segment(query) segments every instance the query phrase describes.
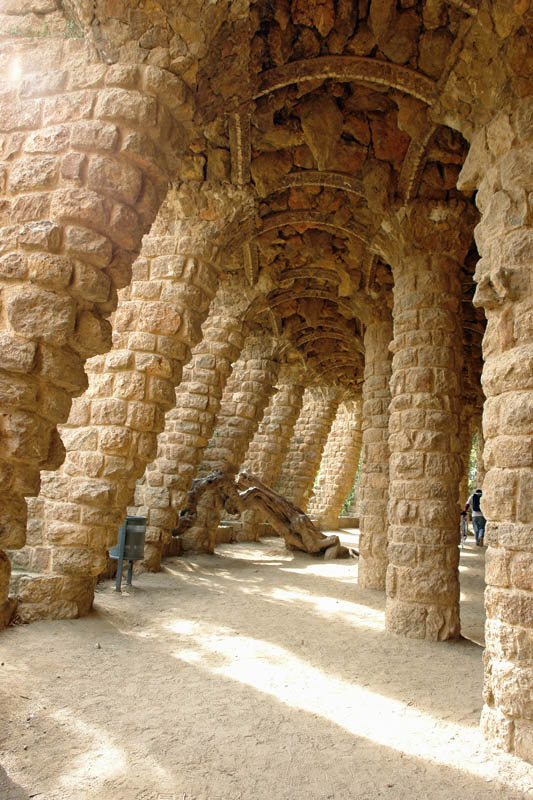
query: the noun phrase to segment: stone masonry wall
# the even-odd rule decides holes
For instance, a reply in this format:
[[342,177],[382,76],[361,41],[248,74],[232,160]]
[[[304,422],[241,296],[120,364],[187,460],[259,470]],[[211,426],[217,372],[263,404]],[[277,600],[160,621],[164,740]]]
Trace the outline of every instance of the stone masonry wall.
[[319,479],[308,508],[308,514],[318,518],[321,528],[325,530],[338,528],[338,520],[342,507],[353,485],[359,461],[362,442],[361,421],[361,401],[356,398],[342,401],[339,407],[328,437],[322,456]]
[[[82,39],[70,38],[61,12],[26,16],[24,3],[20,10],[25,28],[4,47],[0,55],[0,223],[1,229],[0,284],[5,312],[0,323],[0,395],[3,445],[0,457],[0,548],[20,548],[25,542],[26,506],[24,498],[38,493],[40,470],[57,468],[65,454],[55,426],[67,421],[72,397],[80,395],[88,384],[83,366],[86,359],[111,348],[110,324],[104,319],[116,305],[116,290],[130,282],[131,264],[139,250],[142,235],[148,231],[166,192],[168,170],[165,153],[175,123],[184,109],[184,93],[177,90],[169,108],[164,98],[171,84],[180,89],[180,79],[155,66],[106,65]],[[7,596],[9,562],[0,550],[0,617],[8,613]],[[25,37],[28,19],[49,32],[45,38]],[[17,17],[11,5],[11,14],[0,21],[17,29]]]
[[[215,431],[209,442],[198,470],[197,477],[203,477],[217,469],[233,475],[238,471],[267,405],[278,375],[279,363],[274,355],[274,349],[265,336],[251,336],[247,341],[241,356],[234,367],[223,394]],[[215,493],[207,491],[198,504],[196,522],[181,538],[184,550],[189,551],[214,552],[216,533],[221,515],[221,508]]]
[[278,492],[305,511],[310,496],[312,492],[316,474],[319,468],[321,456],[340,400],[340,394],[338,388],[328,387],[319,388],[310,387],[305,390],[302,409],[296,425],[282,469],[274,487]]
[[365,366],[363,388],[362,430],[363,442],[363,459],[358,489],[360,521],[360,555],[358,569],[358,583],[367,588],[384,590],[387,562],[389,466],[389,449],[388,442],[389,432],[390,378],[392,367],[392,355],[389,348],[392,337],[392,323],[391,318],[371,323],[366,327],[364,338],[365,352]]
[[51,576],[45,580],[49,599],[42,604],[42,590],[35,579],[21,577],[13,587],[20,601],[18,614],[26,619],[38,616],[76,616],[85,612],[92,602],[92,589],[97,576],[105,567],[106,549],[116,541],[117,529],[133,496],[135,483],[156,453],[156,434],[164,428],[164,412],[175,403],[175,387],[181,377],[182,366],[190,357],[190,349],[201,336],[200,327],[215,291],[218,276],[213,267],[179,252],[180,240],[173,236],[151,236],[144,239],[142,255],[134,264],[134,280],[129,288],[122,290],[119,305],[114,317],[114,348],[109,354],[91,360],[88,392],[74,402],[68,422],[61,431],[67,452],[65,463],[60,471],[43,475],[41,492],[30,530],[30,545],[21,555],[30,562],[22,565],[15,555],[15,564]]
[[176,527],[178,514],[186,504],[188,491],[215,427],[223,391],[233,363],[237,360],[243,345],[246,329],[243,319],[248,299],[243,287],[238,285],[223,285],[217,294],[202,328],[202,338],[193,351],[191,360],[184,369],[182,381],[176,390],[176,405],[166,415],[165,428],[158,438],[157,458],[148,467],[142,482],[138,483],[135,495],[136,506],[130,512],[148,517],[144,567],[153,570],[159,569],[161,558],[172,544],[172,529]]
[[482,509],[487,521],[486,537],[486,636],[483,726],[486,735],[497,745],[533,762],[533,710],[531,696],[533,676],[533,414],[533,372],[532,368],[533,330],[533,237],[531,203],[533,187],[533,99],[529,98],[496,114],[488,126],[478,131],[460,177],[460,185],[466,189],[477,189],[476,201],[483,218],[474,233],[481,258],[476,269],[477,288],[473,303],[483,306],[488,319],[483,343],[484,363],[482,384],[486,399],[483,411],[484,461],[487,472],[483,485]]

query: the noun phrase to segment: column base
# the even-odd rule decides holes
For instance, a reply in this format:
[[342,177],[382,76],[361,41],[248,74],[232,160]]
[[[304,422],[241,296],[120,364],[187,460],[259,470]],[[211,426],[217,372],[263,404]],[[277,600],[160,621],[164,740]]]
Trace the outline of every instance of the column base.
[[371,557],[365,557],[361,556],[359,560],[358,573],[358,585],[364,588],[384,591],[386,584],[386,577],[387,563],[381,560],[378,560]]
[[96,578],[57,575],[53,574],[39,575],[32,573],[15,573],[12,577],[11,584],[14,600],[17,604],[16,611],[17,618],[26,623],[47,619],[71,619],[86,616],[92,608]]
[[1,630],[9,625],[12,619],[15,614],[17,607],[17,602],[16,598],[9,598],[0,604],[0,630]]
[[386,631],[409,638],[426,639],[432,641],[443,641],[460,638],[460,627],[459,612],[457,606],[447,607],[432,605],[428,606],[417,604],[406,603],[389,597],[386,604]]

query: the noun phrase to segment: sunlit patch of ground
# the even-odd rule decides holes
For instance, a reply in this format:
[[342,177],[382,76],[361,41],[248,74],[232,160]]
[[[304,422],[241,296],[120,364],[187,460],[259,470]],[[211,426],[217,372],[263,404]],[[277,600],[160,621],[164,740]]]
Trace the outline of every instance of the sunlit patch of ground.
[[[463,641],[452,643],[434,643],[409,640],[384,633],[384,594],[358,588],[356,560],[328,561],[286,552],[279,538],[259,542],[220,546],[216,555],[169,560],[163,573],[136,577],[132,592],[116,595],[110,582],[99,587],[94,614],[83,620],[41,623],[9,629],[1,638],[3,773],[0,769],[1,800],[157,800],[340,800],[386,798],[393,800],[432,800],[533,797],[533,769],[511,757],[486,752],[477,726],[481,707],[483,611],[482,603],[484,551],[468,543],[461,555]],[[343,542],[354,545],[357,532],[344,532]]]

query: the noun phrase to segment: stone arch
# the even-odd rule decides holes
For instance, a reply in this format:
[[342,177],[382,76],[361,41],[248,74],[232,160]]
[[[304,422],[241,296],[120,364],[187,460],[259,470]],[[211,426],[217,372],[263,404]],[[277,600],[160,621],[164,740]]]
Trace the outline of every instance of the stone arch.
[[[246,338],[240,357],[236,362],[224,389],[214,431],[204,451],[202,460],[198,467],[197,476],[202,479],[217,470],[231,476],[238,472],[275,388],[281,364],[280,353],[283,342],[274,337],[268,337],[263,330],[255,328]],[[177,528],[183,548],[188,551],[214,552],[217,528],[222,515],[222,507],[217,492],[208,490],[197,504],[195,521],[191,526],[186,525],[183,531]]]
[[[166,86],[180,81],[159,68],[147,65],[107,65],[81,40],[64,38],[65,17],[54,13],[53,34],[44,41],[21,37],[2,58],[1,69],[6,71],[15,60],[19,69],[7,76],[0,126],[5,139],[11,143],[4,156],[5,189],[1,207],[3,234],[1,279],[6,308],[2,337],[1,373],[15,389],[2,397],[2,518],[0,522],[0,547],[20,548],[25,542],[26,506],[24,498],[38,493],[40,470],[58,467],[65,455],[56,427],[67,420],[72,398],[80,395],[88,384],[83,365],[88,358],[107,351],[111,345],[111,330],[106,318],[116,305],[116,291],[129,283],[133,261],[165,195],[169,174],[168,156],[173,130],[191,112],[183,95],[169,106],[164,98]],[[7,602],[8,560],[1,554],[0,605],[4,619],[13,606]]]
[[316,517],[322,530],[336,529],[342,506],[353,486],[359,462],[362,440],[361,423],[362,419],[361,398],[356,396],[349,396],[340,403],[327,440],[321,459],[319,475],[309,506],[309,516]]
[[363,183],[351,176],[328,171],[308,170],[303,170],[299,172],[292,172],[282,178],[277,187],[272,188],[272,194],[283,189],[295,186],[318,185],[350,192],[361,197],[365,198],[365,192]]
[[275,489],[305,511],[312,491],[314,480],[325,444],[342,395],[342,390],[337,386],[323,384],[322,386],[310,385],[305,389],[301,411],[293,430],[293,435],[281,470],[275,484]]
[[245,290],[237,275],[221,283],[202,328],[202,338],[193,349],[191,359],[184,369],[182,381],[176,388],[176,402],[166,415],[165,427],[158,438],[157,457],[148,466],[142,479],[137,482],[134,504],[134,512],[148,517],[147,546],[144,564],[150,570],[159,569],[161,558],[173,548],[172,532],[177,526],[179,512],[186,506],[188,490],[215,429],[226,384],[245,344],[248,332],[254,323],[257,290]]
[[369,244],[370,240],[367,233],[363,228],[355,230],[322,218],[324,216],[317,213],[303,212],[289,212],[271,215],[261,219],[261,227],[252,216],[239,225],[240,230],[227,244],[225,249],[229,251],[233,250],[250,240],[256,238],[262,234],[273,229],[288,226],[312,226],[326,230],[339,231],[350,238],[361,241],[365,244]]
[[[30,522],[31,546],[14,558],[16,565],[42,574],[29,582],[19,581],[15,589],[20,602],[19,613],[28,619],[43,616],[80,616],[90,608],[97,575],[104,569],[107,549],[116,539],[116,530],[133,498],[135,483],[156,455],[156,440],[164,425],[164,413],[176,403],[175,387],[181,380],[182,368],[201,336],[200,326],[207,314],[219,281],[215,240],[226,219],[188,223],[175,219],[176,192],[170,192],[150,233],[144,240],[141,255],[135,263],[132,285],[120,293],[119,304],[113,317],[114,347],[107,357],[90,361],[89,390],[74,405],[67,424],[61,428],[67,451],[66,463],[58,473],[45,475],[40,497],[33,506]],[[39,583],[55,586],[50,603],[34,602],[39,596]]]
[[253,99],[275,91],[293,83],[333,78],[348,82],[359,81],[387,86],[409,94],[429,105],[434,104],[437,94],[436,83],[420,72],[395,64],[370,58],[351,56],[323,56],[312,59],[292,62],[262,73],[258,77],[258,88]]

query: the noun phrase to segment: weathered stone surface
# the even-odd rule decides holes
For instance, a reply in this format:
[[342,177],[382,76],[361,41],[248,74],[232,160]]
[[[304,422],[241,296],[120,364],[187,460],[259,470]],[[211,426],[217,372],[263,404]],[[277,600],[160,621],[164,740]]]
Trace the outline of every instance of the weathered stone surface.
[[[290,382],[281,380],[272,396],[254,437],[250,443],[244,462],[243,468],[258,476],[261,481],[269,486],[273,485],[281,469],[289,447],[294,428],[302,406],[304,388],[297,382],[298,374]],[[245,511],[241,514],[242,530],[239,538],[243,540],[256,540],[260,537],[262,517],[255,511]]]
[[[243,317],[247,302],[246,294],[237,301],[234,293],[222,284],[202,328],[203,337],[193,350],[191,360],[184,372],[181,384],[176,390],[175,405],[166,416],[165,429],[158,438],[157,458],[147,469],[142,481],[138,481],[135,496],[135,512],[147,514],[149,542],[145,552],[144,566],[151,570],[158,569],[163,555],[170,551],[174,545],[172,530],[176,527],[179,512],[185,505],[187,492],[210,439],[214,431],[223,390],[233,362],[238,358],[243,343]],[[159,499],[154,504],[152,492],[165,492],[156,495]],[[165,501],[161,506],[160,499],[164,497]]]
[[361,423],[362,419],[361,401],[350,399],[342,402],[339,406],[329,434],[327,442],[322,454],[319,476],[311,499],[308,506],[308,514],[313,518],[317,517],[321,530],[336,529],[342,507],[353,485],[359,463],[362,441]]
[[[75,2],[84,38],[73,37],[68,4],[44,0],[4,0],[0,17],[2,95],[0,99],[0,436],[0,540],[17,547],[24,540],[25,497],[37,494],[40,470],[56,468],[64,454],[55,428],[67,420],[71,399],[86,389],[85,360],[91,357],[89,391],[74,404],[64,437],[69,454],[63,470],[44,479],[46,498],[31,510],[30,549],[13,558],[53,579],[24,589],[21,618],[87,614],[106,543],[144,466],[155,456],[155,440],[192,344],[197,341],[219,271],[235,275],[235,304],[251,286],[261,298],[252,311],[277,341],[290,342],[317,387],[331,385],[357,396],[363,377],[362,350],[366,349],[363,494],[375,499],[362,511],[361,581],[374,563],[376,584],[383,585],[388,546],[388,626],[403,635],[443,639],[456,634],[456,491],[473,425],[484,448],[484,509],[487,515],[488,645],[484,729],[499,745],[531,759],[528,646],[531,623],[531,367],[533,324],[531,269],[532,142],[533,136],[531,13],[528,3],[365,0],[322,0],[216,4],[191,0],[183,15],[177,3]],[[263,396],[264,365],[255,363],[228,403],[217,442],[212,427],[227,372],[227,349],[239,348],[243,330],[236,324],[225,341],[208,338],[187,380],[157,468],[147,474],[153,564],[208,441],[214,459],[243,460],[242,446],[259,414],[249,396]],[[394,354],[388,439],[385,395],[389,366],[386,352],[372,358],[372,332],[394,306]],[[315,442],[295,442],[294,491],[306,486],[323,430],[316,412]],[[254,454],[271,470],[289,422],[261,430]],[[480,254],[474,299],[473,199],[461,200],[458,192],[473,193],[482,218],[475,235]],[[168,203],[131,274],[131,267],[171,181]],[[0,570],[0,624],[7,620],[14,604],[6,600],[7,570]],[[479,430],[481,349],[484,315],[484,439]],[[206,531],[220,516],[216,508],[206,511]],[[114,353],[106,362],[111,316]],[[390,496],[389,536],[383,503]],[[125,289],[117,311],[117,289]]]
[[[458,325],[457,312],[459,300],[459,266],[440,254],[438,246],[440,231],[435,238],[436,249],[421,258],[407,240],[411,229],[405,229],[405,243],[393,265],[395,279],[393,320],[394,326],[390,428],[389,565],[387,571],[387,626],[389,630],[411,636],[439,640],[457,637],[459,633],[457,552],[458,530],[457,496],[462,469],[459,433],[460,369],[462,365],[460,337],[442,338],[442,332],[452,331]],[[419,412],[432,409],[436,397],[441,399],[442,414],[438,426],[439,436],[426,433],[426,415]],[[425,216],[420,208],[417,218],[416,236],[420,236],[421,224],[426,223],[427,232],[424,238],[428,241],[435,217],[431,213]],[[433,548],[420,547],[423,541],[417,531],[417,526],[433,529]],[[447,223],[450,231],[449,254],[460,219],[450,216]],[[415,481],[418,487],[425,485],[428,499],[411,497],[410,488]],[[426,343],[414,337],[430,333]],[[424,354],[427,344],[431,346],[426,360]]]
[[[238,471],[272,393],[279,369],[273,344],[263,337],[251,335],[247,340],[239,359],[235,364],[226,385],[220,401],[220,408],[214,432],[209,441],[198,469],[198,476],[203,477],[218,469],[230,475]],[[213,552],[222,509],[215,493],[207,492],[198,505],[196,522],[179,538],[184,551]]]
[[336,388],[325,387],[324,389],[306,388],[301,413],[295,426],[289,449],[274,488],[296,505],[305,511],[310,497],[322,454],[340,399],[340,393]]
[[362,400],[362,430],[363,458],[358,490],[359,498],[360,531],[358,581],[364,587],[384,590],[387,565],[387,547],[388,525],[387,513],[389,474],[389,456],[388,435],[390,392],[389,384],[392,368],[389,347],[392,337],[392,325],[389,317],[368,326],[365,333],[365,367]]

